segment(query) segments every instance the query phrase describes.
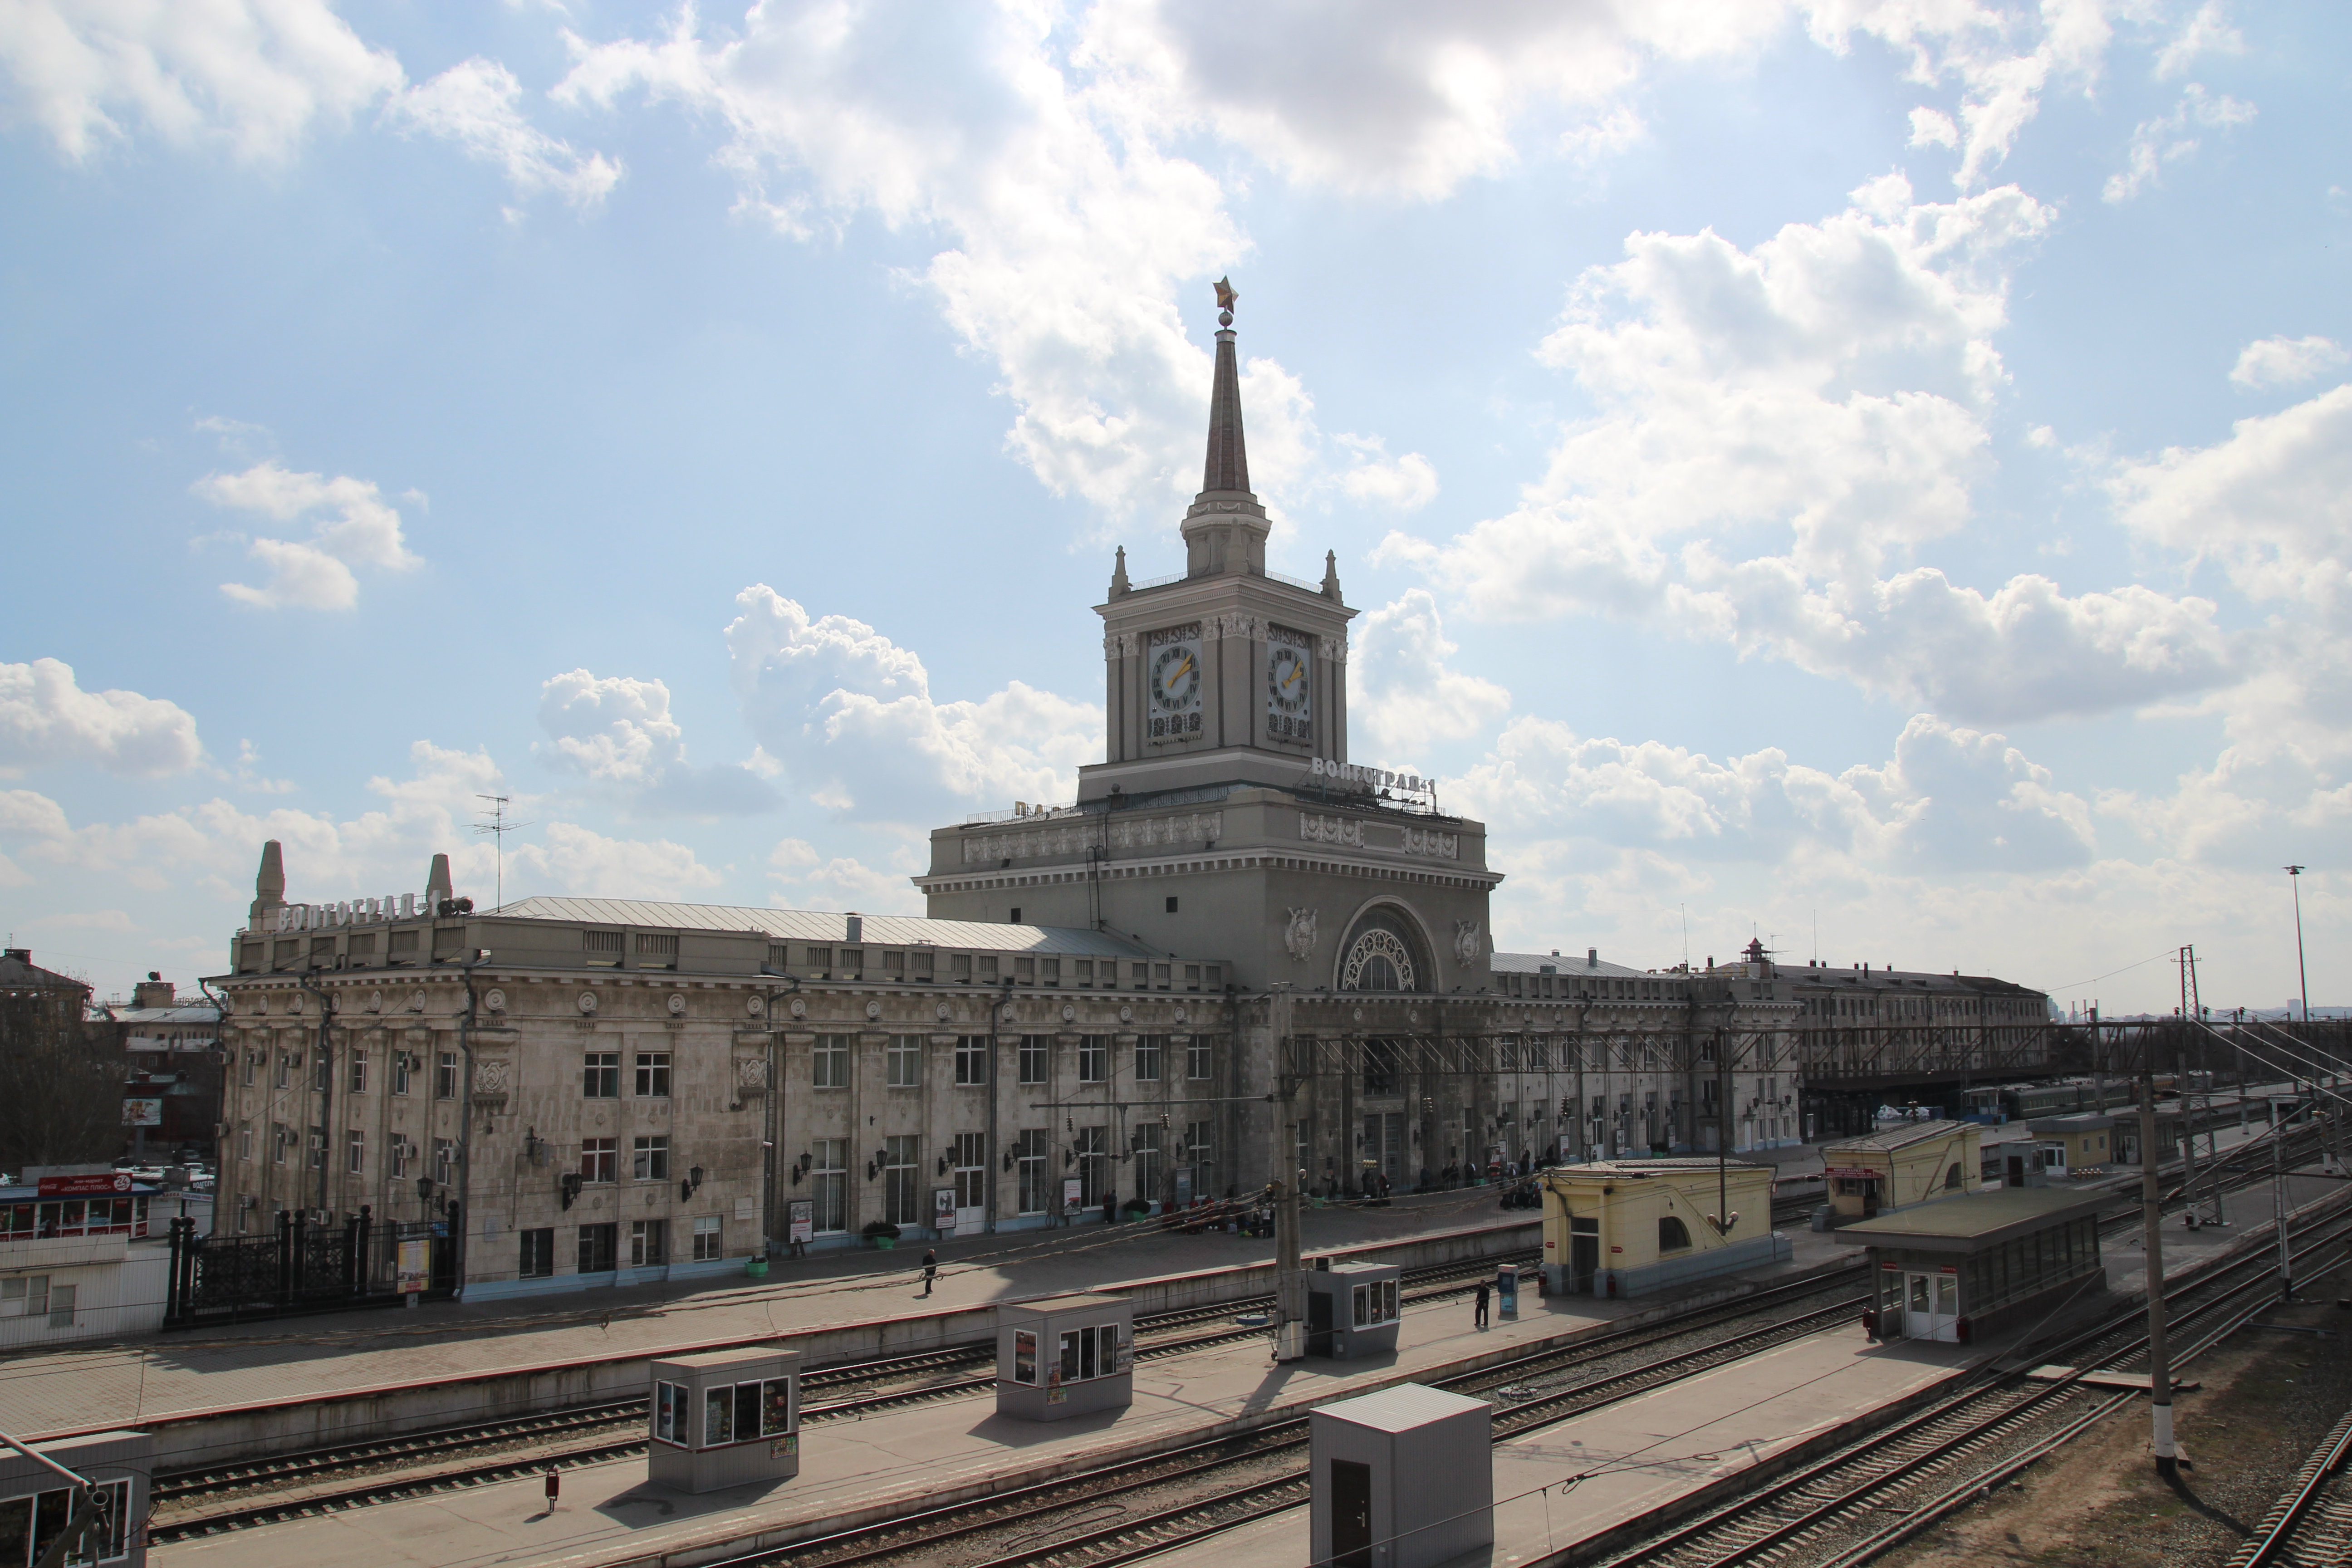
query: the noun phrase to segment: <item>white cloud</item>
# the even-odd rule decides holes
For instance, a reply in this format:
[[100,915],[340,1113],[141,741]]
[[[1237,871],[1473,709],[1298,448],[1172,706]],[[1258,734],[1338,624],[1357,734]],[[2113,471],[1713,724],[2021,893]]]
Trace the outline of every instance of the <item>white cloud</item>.
[[1426,589],[1412,589],[1393,603],[1365,616],[1353,655],[1355,707],[1375,742],[1393,752],[1415,752],[1432,740],[1460,740],[1475,734],[1509,710],[1510,693],[1496,683],[1446,667],[1445,659],[1458,648],[1444,637],[1437,602]]
[[29,923],[34,929],[82,930],[127,934],[140,929],[125,911],[117,909],[102,910],[45,914],[34,917]]
[[2241,353],[2228,377],[2231,384],[2249,391],[2299,384],[2346,364],[2348,356],[2342,346],[2326,337],[2312,335],[2295,339],[2275,336],[2251,342]]
[[1922,106],[1914,108],[1909,114],[1910,132],[1908,145],[1912,147],[1939,146],[1956,150],[1959,147],[1959,132],[1950,116],[1940,110]]
[[1335,437],[1336,444],[1350,453],[1351,464],[1340,473],[1338,482],[1341,492],[1351,500],[1407,511],[1417,510],[1437,496],[1439,486],[1435,468],[1422,453],[1408,453],[1391,459],[1380,438],[1343,434]]
[[236,474],[211,474],[191,487],[194,493],[217,506],[253,512],[284,524],[310,513],[327,513],[314,521],[309,540],[257,537],[247,544],[248,554],[269,569],[268,580],[259,586],[236,583],[221,584],[222,591],[236,601],[261,608],[300,607],[340,610],[354,607],[359,594],[355,565],[399,573],[422,563],[406,548],[398,510],[383,500],[375,482],[341,476],[329,480],[317,473],[296,473],[269,459]]
[[732,680],[747,722],[763,749],[818,805],[862,819],[930,826],[957,802],[1061,801],[1075,797],[1076,767],[1099,756],[1102,710],[1015,682],[979,700],[934,701],[922,660],[864,623],[836,615],[813,620],[799,604],[757,584],[737,595],[738,616],[726,629]]
[[682,900],[723,882],[720,873],[701,864],[692,848],[664,839],[631,840],[608,837],[576,824],[556,821],[546,826],[541,845],[526,847],[529,856],[520,850],[512,858],[540,868],[567,892],[580,896]]
[[551,192],[582,210],[598,205],[620,180],[622,166],[600,153],[582,154],[570,144],[530,125],[517,109],[523,89],[510,71],[496,62],[475,57],[399,95],[388,108],[392,122],[454,142],[473,159],[499,166],[519,196]]
[[2110,176],[2102,190],[2103,199],[2112,204],[2130,200],[2153,183],[2158,183],[2162,167],[2195,153],[2200,145],[2200,137],[2189,133],[2192,127],[2225,131],[2252,121],[2257,111],[2252,105],[2229,96],[2209,97],[2201,85],[2192,82],[2186,86],[2182,97],[2170,114],[2138,123],[2132,136],[2126,168]]
[[2186,73],[2198,58],[2210,55],[2242,55],[2245,47],[2242,35],[2227,23],[2225,8],[2220,0],[2206,0],[2159,53],[2152,74],[2158,79],[2171,79]]
[[778,804],[774,790],[751,769],[720,765],[700,769],[688,763],[682,728],[670,714],[670,692],[664,682],[623,677],[599,678],[586,668],[577,668],[542,682],[540,721],[551,743],[537,750],[554,766],[606,785],[639,813],[712,816],[765,810]]
[[246,160],[283,160],[314,124],[338,125],[402,86],[404,73],[390,51],[364,43],[324,0],[12,0],[0,7],[0,69],[9,79],[13,110],[39,125],[64,156],[79,161],[142,130],[175,145],[215,144]]
[[262,757],[252,741],[246,739],[240,741],[235,777],[239,787],[261,794],[292,794],[298,787],[292,781],[270,778],[262,772]]
[[1528,619],[1579,612],[1650,618],[1970,722],[1998,722],[2153,700],[2223,680],[2229,665],[2210,604],[2133,586],[2070,597],[2047,578],[2025,574],[1987,593],[1915,562],[1921,550],[1968,524],[1973,482],[1989,463],[1987,416],[2007,379],[1993,337],[2006,321],[2004,258],[2044,232],[2050,210],[2008,186],[1948,204],[1914,205],[1907,184],[1890,175],[1858,190],[1849,209],[1818,224],[1792,224],[1748,251],[1715,235],[1633,234],[1622,263],[1590,268],[1572,288],[1566,321],[1543,343],[1543,358],[1574,374],[1593,411],[1567,427],[1542,477],[1514,509],[1441,544],[1391,533],[1375,558],[1419,564],[1483,616]]
[[91,693],[79,689],[71,667],[46,657],[26,664],[0,663],[0,777],[16,776],[28,768],[86,763],[119,773],[151,777],[193,768],[203,756],[194,719],[173,702],[117,689]]
[[771,900],[781,907],[883,913],[922,914],[925,901],[909,881],[909,871],[919,867],[922,850],[918,840],[901,844],[893,858],[906,864],[907,869],[875,869],[855,857],[824,857],[804,840],[789,838],[780,841],[769,857],[770,879],[781,886]]

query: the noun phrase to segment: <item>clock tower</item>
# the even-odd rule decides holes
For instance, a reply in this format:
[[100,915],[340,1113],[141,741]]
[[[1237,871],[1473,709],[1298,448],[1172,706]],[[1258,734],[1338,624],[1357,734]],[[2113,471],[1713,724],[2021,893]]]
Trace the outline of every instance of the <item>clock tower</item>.
[[[1486,867],[1484,825],[1439,814],[1434,786],[1414,773],[1350,765],[1348,752],[1348,626],[1357,612],[1345,604],[1331,554],[1319,584],[1280,577],[1265,568],[1269,520],[1249,481],[1230,289],[1222,283],[1202,487],[1182,518],[1183,571],[1154,580],[1131,582],[1122,548],[1104,603],[1105,760],[1081,768],[1076,802],[990,813],[932,832],[929,871],[916,879],[934,918],[1090,928],[1167,952],[1221,956],[1220,983],[1326,993],[1477,994],[1489,984],[1488,894],[1501,878]],[[1183,989],[1185,975],[1155,973],[1154,985]],[[1408,1004],[1399,1026],[1417,1023]]]
[[1314,773],[1314,762],[1346,763],[1347,626],[1357,612],[1344,605],[1332,555],[1320,585],[1269,574],[1265,563],[1270,522],[1249,483],[1232,311],[1221,310],[1203,481],[1181,526],[1187,559],[1183,574],[1139,585],[1129,582],[1121,549],[1107,602],[1095,607],[1105,623],[1106,761],[1081,770],[1080,802],[1222,782],[1293,783]]

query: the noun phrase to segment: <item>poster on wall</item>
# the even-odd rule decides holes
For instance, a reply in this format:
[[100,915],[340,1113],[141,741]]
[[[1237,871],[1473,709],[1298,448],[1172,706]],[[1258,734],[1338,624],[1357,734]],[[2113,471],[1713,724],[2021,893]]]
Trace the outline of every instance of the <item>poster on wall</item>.
[[788,1241],[792,1243],[806,1244],[814,1238],[814,1200],[790,1200],[788,1206]]
[[1063,1206],[1066,1213],[1074,1212],[1079,1208],[1081,1204],[1081,1179],[1075,1177],[1064,1178],[1063,1188]]
[[956,1227],[956,1190],[951,1186],[933,1190],[933,1227],[937,1236],[943,1238],[952,1237]]
[[420,1239],[403,1239],[398,1243],[395,1268],[395,1287],[397,1294],[421,1294],[428,1288],[430,1272],[430,1241]]
[[1189,1206],[1192,1201],[1193,1173],[1190,1168],[1179,1167],[1174,1173],[1175,1204],[1180,1208]]

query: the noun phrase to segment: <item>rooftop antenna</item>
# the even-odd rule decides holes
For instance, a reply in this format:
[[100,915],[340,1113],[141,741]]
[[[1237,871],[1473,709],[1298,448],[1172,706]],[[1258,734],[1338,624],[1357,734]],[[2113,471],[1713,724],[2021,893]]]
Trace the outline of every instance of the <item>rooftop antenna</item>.
[[1689,950],[1686,901],[1677,906],[1681,909],[1683,933],[1683,970],[1685,974],[1689,974]]
[[509,821],[504,817],[504,808],[509,802],[509,796],[478,794],[477,797],[491,803],[488,812],[490,821],[476,823],[473,829],[476,833],[488,835],[493,837],[496,895],[497,908],[503,909],[502,875],[502,856],[503,836],[532,824],[522,821]]

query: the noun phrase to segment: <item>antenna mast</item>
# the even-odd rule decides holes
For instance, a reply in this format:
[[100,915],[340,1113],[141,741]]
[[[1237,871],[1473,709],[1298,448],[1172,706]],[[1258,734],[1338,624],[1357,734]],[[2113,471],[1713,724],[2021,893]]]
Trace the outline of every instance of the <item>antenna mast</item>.
[[476,823],[473,829],[477,834],[489,835],[493,839],[497,907],[503,909],[502,869],[503,836],[532,824],[522,821],[509,821],[504,817],[504,808],[509,802],[509,796],[478,794],[477,797],[491,803],[488,812],[490,821]]

